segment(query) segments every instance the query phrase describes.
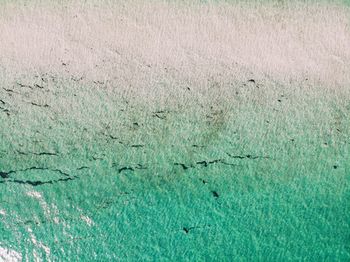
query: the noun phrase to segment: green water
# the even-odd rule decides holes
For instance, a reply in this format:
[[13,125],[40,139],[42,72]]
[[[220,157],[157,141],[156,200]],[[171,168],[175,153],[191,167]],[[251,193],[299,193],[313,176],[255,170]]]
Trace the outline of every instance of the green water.
[[343,89],[335,90],[295,83],[287,86],[267,81],[258,88],[250,83],[236,83],[199,94],[181,87],[176,90],[165,90],[168,96],[148,104],[139,101],[133,93],[119,92],[86,84],[79,85],[67,80],[47,80],[41,88],[34,86],[36,79],[27,81],[33,88],[22,87],[12,82],[3,84],[0,94],[2,101],[0,113],[0,236],[0,247],[20,253],[24,260],[79,261],[137,260],[210,261],[254,260],[271,261],[301,260],[314,261],[348,261],[350,257],[350,193],[349,189],[350,167],[350,93]]

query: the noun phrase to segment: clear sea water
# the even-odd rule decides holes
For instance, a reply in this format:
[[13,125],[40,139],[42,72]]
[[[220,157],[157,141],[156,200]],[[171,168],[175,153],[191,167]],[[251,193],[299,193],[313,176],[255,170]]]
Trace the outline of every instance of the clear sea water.
[[4,250],[16,252],[25,260],[62,261],[158,260],[185,261],[235,261],[239,260],[260,261],[350,261],[350,193],[349,189],[350,167],[350,140],[349,97],[347,92],[313,88],[266,86],[258,89],[251,85],[237,86],[232,99],[219,96],[214,102],[212,94],[206,94],[189,104],[195,94],[183,89],[183,98],[176,107],[164,104],[138,104],[136,99],[108,93],[105,89],[71,87],[67,84],[25,91],[19,87],[7,86],[18,94],[1,89],[0,135],[0,247]]

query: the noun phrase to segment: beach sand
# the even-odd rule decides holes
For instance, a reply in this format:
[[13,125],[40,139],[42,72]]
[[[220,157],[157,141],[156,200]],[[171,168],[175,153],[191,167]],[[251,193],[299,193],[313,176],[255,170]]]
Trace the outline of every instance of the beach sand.
[[342,2],[264,2],[214,1],[185,3],[180,1],[83,1],[52,3],[48,1],[8,1],[0,4],[0,261],[98,261],[120,260],[221,261],[244,260],[275,261],[296,260],[319,261],[346,261],[350,259],[349,233],[350,227],[350,8]]

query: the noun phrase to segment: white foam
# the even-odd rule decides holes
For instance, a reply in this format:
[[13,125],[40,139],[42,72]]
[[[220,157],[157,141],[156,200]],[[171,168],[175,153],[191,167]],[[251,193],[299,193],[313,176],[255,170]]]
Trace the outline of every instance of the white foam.
[[40,192],[34,191],[30,191],[26,193],[27,195],[33,198],[38,199],[40,205],[44,211],[45,217],[49,220],[52,218],[54,222],[54,223],[58,224],[59,222],[59,220],[58,216],[59,212],[57,206],[53,204],[50,206],[45,200]]
[[[43,244],[42,241],[38,241],[31,228],[29,228],[27,229],[30,235],[32,243],[37,247],[45,252],[46,257],[46,261],[51,261],[50,258],[51,251],[49,247]],[[33,253],[33,255],[36,259],[36,261],[41,261],[41,259],[39,259],[39,256],[36,250],[34,248]]]
[[85,222],[87,222],[85,223],[89,226],[92,226],[93,224],[93,223],[92,219],[87,216],[83,215],[81,215],[80,218]]
[[22,255],[18,252],[14,250],[8,248],[2,247],[0,245],[0,261],[5,261],[9,262],[22,261]]
[[34,191],[30,191],[26,193],[28,196],[38,199],[42,199],[42,194],[40,192]]

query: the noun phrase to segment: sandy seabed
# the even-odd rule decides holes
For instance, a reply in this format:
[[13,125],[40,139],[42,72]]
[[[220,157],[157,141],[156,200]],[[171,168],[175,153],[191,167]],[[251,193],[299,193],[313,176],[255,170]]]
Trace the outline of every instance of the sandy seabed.
[[294,260],[323,261],[349,261],[350,194],[350,8],[339,2],[235,2],[127,1],[84,1],[52,3],[45,1],[0,3],[0,261],[48,261],[133,260],[210,261],[255,260],[269,261]]

